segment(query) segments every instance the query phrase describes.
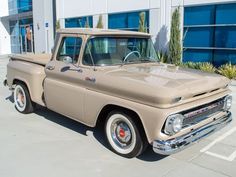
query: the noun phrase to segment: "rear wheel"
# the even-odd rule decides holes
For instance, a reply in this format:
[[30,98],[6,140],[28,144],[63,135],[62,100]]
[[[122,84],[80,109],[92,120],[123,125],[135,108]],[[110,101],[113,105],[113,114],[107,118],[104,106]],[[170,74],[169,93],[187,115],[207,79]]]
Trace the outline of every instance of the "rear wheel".
[[146,143],[145,138],[142,137],[137,125],[136,124],[129,115],[122,112],[114,111],[112,111],[108,116],[105,125],[105,131],[107,139],[108,142],[112,150],[116,153],[122,156],[127,158],[131,158],[135,157],[139,155],[145,150],[147,142]]
[[30,96],[29,92],[27,88],[24,84],[20,83],[17,83],[15,88],[14,91],[14,99],[15,107],[20,113],[29,114],[27,113],[32,113],[34,111],[34,107],[35,105],[32,101],[30,97]]

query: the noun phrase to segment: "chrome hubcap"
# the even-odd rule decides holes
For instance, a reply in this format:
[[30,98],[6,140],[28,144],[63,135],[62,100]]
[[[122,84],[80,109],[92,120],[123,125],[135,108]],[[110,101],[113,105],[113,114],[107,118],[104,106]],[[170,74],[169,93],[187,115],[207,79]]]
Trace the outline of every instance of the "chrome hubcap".
[[117,120],[113,121],[111,128],[111,132],[112,138],[116,145],[120,147],[121,148],[127,148],[131,145],[132,141],[132,134],[130,129],[128,125],[124,121],[120,120]]
[[22,109],[24,107],[25,103],[25,98],[24,94],[22,90],[18,88],[16,92],[16,101],[19,107],[20,106]]

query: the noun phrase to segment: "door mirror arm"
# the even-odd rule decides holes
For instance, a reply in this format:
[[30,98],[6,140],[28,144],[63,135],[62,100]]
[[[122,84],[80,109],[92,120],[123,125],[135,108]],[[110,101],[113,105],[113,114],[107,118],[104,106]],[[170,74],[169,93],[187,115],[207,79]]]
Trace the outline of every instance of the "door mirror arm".
[[79,67],[73,64],[73,65],[76,69],[70,67],[72,66],[66,66],[62,68],[61,67],[61,72],[71,71],[75,71],[81,73],[84,71]]

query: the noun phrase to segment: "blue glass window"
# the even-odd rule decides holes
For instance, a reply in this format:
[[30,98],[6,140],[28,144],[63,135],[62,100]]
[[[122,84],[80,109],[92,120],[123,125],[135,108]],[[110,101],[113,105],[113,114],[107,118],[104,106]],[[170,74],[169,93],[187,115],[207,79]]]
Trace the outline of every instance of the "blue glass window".
[[85,25],[89,25],[90,28],[94,27],[93,26],[93,20],[92,16],[87,16],[89,17],[83,17],[73,18],[69,18],[65,19],[65,27],[68,28],[83,28],[87,26]]
[[190,62],[188,61],[195,62],[212,62],[212,55],[213,55],[211,50],[202,50],[190,49],[186,49],[186,51],[184,51],[183,58],[183,62]]
[[9,13],[11,15],[25,12],[32,11],[32,0],[10,0],[8,1]]
[[32,18],[29,18],[25,19],[20,19],[19,21],[19,25],[26,25],[33,24],[33,19]]
[[71,59],[71,63],[77,63],[80,53],[80,51],[82,43],[82,39],[78,37],[67,37],[63,38],[62,42],[61,42],[57,58],[58,61],[64,61],[62,60],[66,57],[70,57]]
[[30,11],[32,11],[32,0],[18,0],[18,5],[19,13]]
[[217,5],[216,8],[216,24],[236,24],[236,4],[225,4],[221,5]]
[[127,23],[127,15],[125,14],[112,14],[114,15],[109,15],[109,28],[112,29],[122,29],[127,28],[128,24]]
[[[125,30],[138,31],[139,27],[139,16],[141,12],[141,11],[137,12],[122,13],[116,14],[109,14],[108,19],[108,27],[111,29],[120,29]],[[148,32],[149,30],[149,13],[148,11],[144,11],[145,15],[145,22],[147,29]]]
[[236,48],[236,26],[228,26],[226,27],[216,27],[215,30],[215,47],[220,48]]
[[[127,15],[128,21],[128,28],[133,29],[137,29],[139,26],[139,17],[140,19],[139,14],[141,13],[137,12],[133,12],[135,13],[131,13]],[[147,21],[147,16],[146,18],[146,23]]]
[[201,25],[214,24],[214,6],[210,5],[212,6],[206,6],[190,7],[186,7],[185,10],[184,23],[186,26],[191,25]]
[[202,61],[212,62],[214,65],[219,66],[228,62],[236,63],[236,26],[236,3],[232,4],[222,4],[202,6],[190,7],[185,7],[184,24],[183,61],[191,61],[204,62]]
[[184,46],[187,47],[213,47],[214,43],[213,44],[214,30],[212,27],[208,27],[206,28],[188,28],[184,29],[187,30],[184,42]]
[[214,59],[213,63],[214,65],[219,66],[223,63],[229,63],[229,62],[236,65],[236,51],[230,50],[216,50],[214,53]]

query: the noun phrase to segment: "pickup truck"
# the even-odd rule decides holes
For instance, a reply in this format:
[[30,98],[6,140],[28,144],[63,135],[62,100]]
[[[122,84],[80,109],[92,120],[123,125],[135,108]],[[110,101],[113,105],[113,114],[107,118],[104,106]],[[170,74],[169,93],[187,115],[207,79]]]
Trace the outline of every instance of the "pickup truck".
[[61,29],[57,34],[53,55],[40,54],[12,55],[7,66],[7,79],[3,82],[13,91],[15,106],[18,111],[25,114],[33,112],[36,104],[38,104],[91,127],[104,126],[104,134],[111,150],[120,155],[127,158],[132,158],[141,154],[149,144],[153,147],[154,152],[164,155],[170,155],[183,149],[209,135],[230,123],[232,119],[230,110],[232,102],[229,87],[229,80],[223,76],[161,63],[159,61],[149,34],[136,32],[115,30],[83,29],[72,28],[74,29]]

